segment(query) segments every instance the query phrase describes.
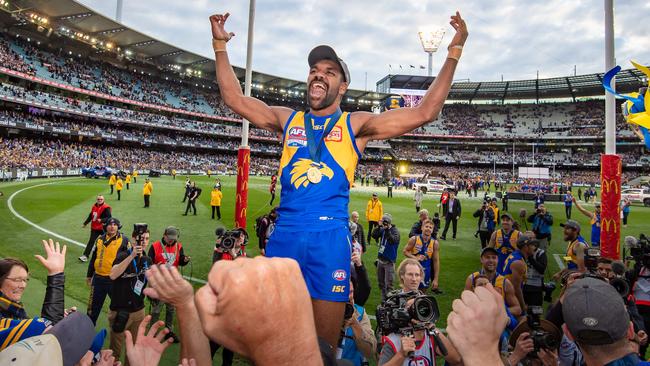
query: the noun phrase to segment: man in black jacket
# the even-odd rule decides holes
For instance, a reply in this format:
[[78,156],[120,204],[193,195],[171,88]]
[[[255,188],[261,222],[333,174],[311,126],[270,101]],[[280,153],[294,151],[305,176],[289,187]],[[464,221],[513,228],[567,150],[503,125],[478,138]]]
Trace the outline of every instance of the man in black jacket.
[[447,208],[444,213],[445,215],[445,226],[441,238],[442,240],[446,240],[446,236],[450,222],[452,225],[453,235],[453,239],[456,240],[457,230],[457,223],[461,215],[461,206],[460,201],[455,197],[456,193],[454,190],[450,190],[450,194],[448,203]]
[[202,191],[200,188],[196,187],[196,183],[195,182],[191,182],[191,187],[190,191],[188,195],[188,200],[185,213],[184,212],[184,216],[187,216],[190,209],[191,207],[193,210],[193,215],[197,215],[196,205],[196,201],[197,199],[200,195]]
[[[524,301],[527,306],[543,306],[544,288],[544,276],[548,263],[547,255],[544,249],[538,247],[526,260],[527,268],[526,279],[523,286],[523,293]],[[535,239],[535,234],[529,231],[522,234]]]
[[419,220],[413,224],[409,233],[409,238],[422,234],[422,224],[424,221],[429,219],[429,213],[427,209],[422,209],[418,212],[419,216]]
[[494,210],[490,209],[487,201],[483,201],[481,208],[474,212],[473,216],[478,218],[478,224],[477,231],[475,237],[479,234],[482,248],[486,247],[495,228],[494,219]]
[[143,290],[146,285],[145,271],[152,265],[152,259],[146,255],[150,236],[148,229],[140,235],[134,231],[132,235],[133,246],[128,242],[119,248],[109,276],[113,283],[111,291],[111,300],[108,320],[110,327],[110,347],[116,360],[120,360],[125,339],[125,330],[129,330],[133,334],[137,334],[139,327],[145,316]]

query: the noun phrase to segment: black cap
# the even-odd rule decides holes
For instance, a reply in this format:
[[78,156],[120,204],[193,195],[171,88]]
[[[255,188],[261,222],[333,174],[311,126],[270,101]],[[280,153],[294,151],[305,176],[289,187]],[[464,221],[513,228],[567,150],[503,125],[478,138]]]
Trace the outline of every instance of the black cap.
[[539,246],[539,241],[524,234],[523,234],[521,235],[520,235],[517,241],[517,247],[520,248],[527,245],[533,245],[537,247]]
[[489,253],[488,252],[493,254],[498,255],[499,253],[495,248],[491,247],[486,247],[482,249],[481,253],[481,257],[487,253]]
[[344,82],[350,83],[350,74],[348,68],[346,64],[335,52],[332,47],[325,45],[321,45],[314,48],[309,54],[308,59],[308,63],[311,68],[317,63],[323,60],[330,60],[336,62],[340,67],[344,77]]

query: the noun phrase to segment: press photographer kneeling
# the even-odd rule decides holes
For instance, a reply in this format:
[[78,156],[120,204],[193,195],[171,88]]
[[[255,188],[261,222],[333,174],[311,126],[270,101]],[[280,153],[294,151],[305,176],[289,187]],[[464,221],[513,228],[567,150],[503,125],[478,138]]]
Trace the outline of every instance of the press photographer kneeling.
[[401,289],[388,294],[387,298],[377,309],[376,313],[378,326],[377,330],[382,336],[382,346],[378,364],[391,366],[418,364],[435,365],[435,356],[442,356],[451,365],[461,364],[461,357],[449,340],[435,328],[435,323],[440,316],[436,300],[433,296],[423,295],[419,292],[418,288],[423,278],[424,270],[417,260],[407,258],[400,264],[398,271]]

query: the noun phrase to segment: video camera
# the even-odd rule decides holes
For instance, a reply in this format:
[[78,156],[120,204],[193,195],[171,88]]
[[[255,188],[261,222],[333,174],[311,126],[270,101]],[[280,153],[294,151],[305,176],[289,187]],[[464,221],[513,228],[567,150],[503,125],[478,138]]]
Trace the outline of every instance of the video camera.
[[217,240],[216,247],[220,248],[224,251],[229,251],[234,248],[236,243],[240,240],[243,235],[244,241],[242,246],[245,246],[248,242],[249,235],[246,230],[242,228],[238,228],[231,230],[225,230],[222,228],[218,228],[215,233],[217,236]]
[[584,254],[584,265],[588,272],[593,273],[597,273],[598,262],[601,256],[600,249],[596,248],[586,248]]
[[639,238],[638,240],[632,236],[626,237],[624,241],[626,247],[630,252],[630,256],[625,259],[633,259],[637,266],[641,264],[646,267],[650,268],[650,241],[644,234],[640,234]]
[[[422,295],[416,291],[408,292],[394,292],[388,295],[387,299],[377,307],[376,314],[378,329],[382,335],[388,335],[395,332],[404,335],[412,334],[416,330],[426,329],[426,325],[433,324],[439,319],[440,314],[438,306],[434,297],[430,295]],[[416,320],[415,324],[411,321]]]
[[544,309],[540,306],[529,306],[526,322],[520,322],[518,326],[514,329],[509,339],[509,345],[514,349],[517,341],[522,333],[527,332],[532,340],[534,349],[525,358],[529,360],[537,358],[537,354],[541,349],[550,350],[558,350],[562,337],[562,333],[551,321],[540,319]]

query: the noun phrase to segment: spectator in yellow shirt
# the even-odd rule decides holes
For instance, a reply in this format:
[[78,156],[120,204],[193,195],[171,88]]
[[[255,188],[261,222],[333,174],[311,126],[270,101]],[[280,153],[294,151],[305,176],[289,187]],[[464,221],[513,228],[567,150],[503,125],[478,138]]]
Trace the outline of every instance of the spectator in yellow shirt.
[[217,220],[221,220],[221,215],[220,210],[221,202],[223,195],[219,187],[215,186],[211,192],[211,202],[210,202],[212,209],[212,219],[215,219],[215,210],[217,214]]
[[153,189],[152,184],[148,178],[146,180],[145,178],[145,183],[143,189],[144,203],[144,207],[147,208],[150,206],[150,198]]
[[111,175],[109,178],[110,194],[112,195],[114,192],[114,187],[116,183],[116,178],[115,174],[111,174]]
[[383,206],[376,193],[372,193],[372,198],[368,202],[366,210],[366,218],[368,222],[368,232],[367,243],[370,244],[371,234],[373,227],[378,227],[381,219],[383,215]]
[[118,201],[121,200],[121,192],[123,188],[123,184],[124,184],[122,179],[120,175],[117,179],[115,186],[116,192],[117,190]]

